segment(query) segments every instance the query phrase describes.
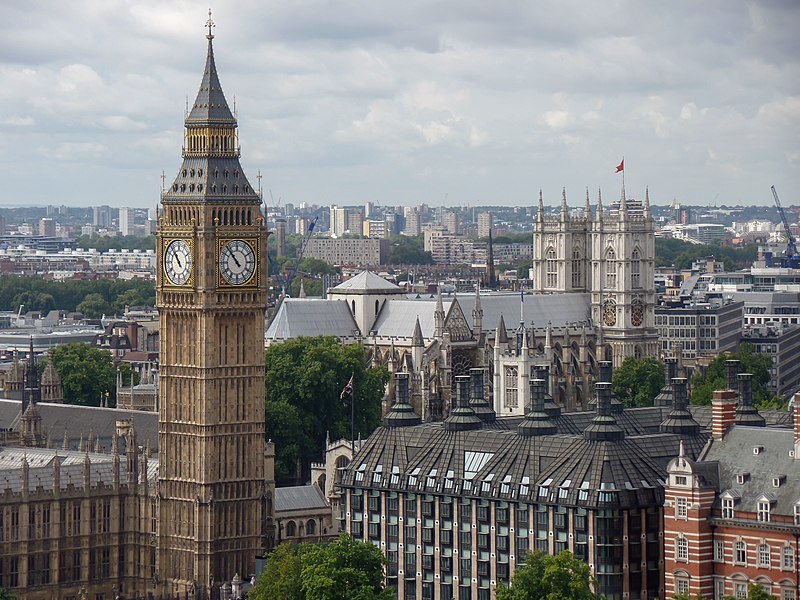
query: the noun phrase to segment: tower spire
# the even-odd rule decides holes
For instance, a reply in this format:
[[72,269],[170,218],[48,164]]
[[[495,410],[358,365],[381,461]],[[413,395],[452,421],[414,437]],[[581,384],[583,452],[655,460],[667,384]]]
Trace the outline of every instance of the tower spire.
[[562,221],[566,220],[568,213],[568,209],[565,188],[566,187],[562,188],[561,211],[561,219]]
[[209,7],[208,14],[208,19],[205,25],[208,30],[207,36],[206,36],[209,41],[213,39],[214,35],[212,33],[212,28],[216,27],[212,17],[212,11]]

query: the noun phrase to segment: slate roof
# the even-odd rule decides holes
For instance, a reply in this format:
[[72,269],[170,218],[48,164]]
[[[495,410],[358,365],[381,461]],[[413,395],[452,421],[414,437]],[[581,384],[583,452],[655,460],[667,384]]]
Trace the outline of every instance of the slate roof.
[[[436,300],[406,300],[394,299],[384,304],[373,327],[380,337],[387,338],[391,337],[412,339],[418,317],[423,340],[429,340],[433,337],[435,329],[435,320],[434,315],[436,308]],[[442,302],[446,315],[448,314],[452,305],[452,301]]]
[[[0,494],[5,490],[20,492],[23,486],[23,459],[28,461],[28,486],[31,491],[39,487],[52,490],[53,482],[53,466],[55,461],[59,461],[60,465],[59,475],[60,489],[65,490],[71,485],[77,488],[83,488],[85,461],[89,460],[90,485],[94,486],[100,483],[110,486],[113,482],[113,457],[110,453],[103,454],[36,448],[14,448],[2,447],[0,451]],[[149,482],[154,483],[157,477],[158,459],[150,459],[147,464],[147,477]],[[119,461],[119,481],[124,483],[127,478],[127,461],[123,455]]]
[[347,338],[351,338],[360,335],[358,327],[346,303],[342,301],[323,300],[303,298],[285,298],[268,328],[266,334],[266,340],[271,341],[279,341],[301,337],[307,337],[325,335]]
[[392,293],[403,294],[404,292],[399,286],[369,271],[365,270],[329,290],[329,293],[382,293],[380,294]]
[[[545,327],[549,321],[555,327],[560,327],[567,323],[589,322],[591,313],[591,296],[587,293],[571,293],[567,294],[525,294],[523,303],[523,316],[526,324],[534,323],[535,327]],[[481,307],[483,311],[482,324],[484,331],[494,331],[502,315],[506,322],[518,325],[520,313],[520,297],[518,293],[511,294],[500,293],[481,295]],[[471,315],[475,304],[474,294],[458,295],[458,301],[465,315]]]
[[236,123],[235,119],[226,101],[217,73],[213,51],[212,36],[209,36],[208,41],[207,59],[199,90],[190,112],[186,119],[187,123],[191,122],[208,123]]
[[[158,413],[154,412],[137,411],[40,402],[36,404],[42,419],[42,430],[45,435],[49,432],[52,444],[56,448],[61,448],[65,431],[66,431],[70,449],[77,450],[81,436],[86,444],[90,433],[100,440],[101,447],[106,451],[111,448],[111,440],[116,431],[116,420],[133,419],[138,444],[145,446],[149,443],[151,450],[155,453],[158,448]],[[21,405],[20,400],[0,399],[0,427],[13,427],[18,421]]]
[[[523,418],[499,417],[496,422],[504,427],[450,431],[443,423],[426,423],[415,426],[379,428],[368,439],[345,471],[342,483],[347,487],[398,489],[420,492],[539,501],[568,502],[589,506],[657,506],[661,504],[667,463],[678,454],[681,438],[688,456],[697,456],[708,440],[707,432],[686,436],[658,432],[660,423],[668,414],[669,408],[628,409],[616,417],[623,430],[633,432],[617,441],[585,440],[583,432],[596,413],[567,413],[553,419],[560,433],[537,436],[518,435],[516,427]],[[540,486],[548,488],[540,498]],[[557,492],[559,486],[566,491]]]
[[275,509],[276,513],[298,510],[328,509],[330,508],[319,488],[315,485],[306,485],[302,486],[279,487],[275,489]]
[[[730,490],[741,497],[735,505],[736,510],[756,513],[758,500],[765,494],[775,495],[770,512],[785,515],[793,515],[794,507],[800,500],[800,462],[788,453],[794,449],[794,433],[792,429],[766,429],[762,427],[733,426],[722,440],[712,442],[696,463],[700,465],[701,461],[717,465],[718,479],[718,489],[720,493]],[[737,483],[737,474],[748,473],[744,484]],[[772,486],[775,477],[783,477],[780,487]],[[719,496],[715,502],[720,502]]]

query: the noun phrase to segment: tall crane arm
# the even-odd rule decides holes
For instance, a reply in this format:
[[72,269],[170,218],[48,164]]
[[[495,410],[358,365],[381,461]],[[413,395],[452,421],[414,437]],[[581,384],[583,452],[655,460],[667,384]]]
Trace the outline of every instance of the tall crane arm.
[[797,245],[795,237],[792,233],[784,210],[780,202],[775,186],[773,185],[771,188],[775,203],[782,221],[783,226],[785,230],[787,238],[787,244],[786,255],[789,257],[793,257],[797,255]]

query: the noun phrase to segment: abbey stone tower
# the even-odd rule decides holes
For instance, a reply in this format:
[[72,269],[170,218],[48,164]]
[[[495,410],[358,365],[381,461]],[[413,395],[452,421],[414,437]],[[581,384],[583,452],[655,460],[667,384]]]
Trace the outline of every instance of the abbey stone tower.
[[207,58],[199,92],[185,119],[183,162],[172,184],[162,193],[157,238],[158,273],[157,300],[160,322],[160,386],[158,496],[158,557],[156,578],[163,591],[207,598],[222,581],[254,572],[255,557],[272,545],[272,467],[265,449],[263,337],[267,290],[267,230],[259,193],[252,188],[240,165],[236,118],[228,106],[219,82],[213,52],[212,22],[209,14]]
[[560,212],[558,216],[545,215],[541,192],[533,236],[533,291],[537,293],[588,293],[591,299],[590,320],[598,329],[598,360],[612,360],[615,368],[628,356],[658,356],[658,337],[655,325],[655,294],[654,290],[655,246],[654,227],[647,190],[644,202],[626,198],[624,184],[619,202],[604,210],[600,194],[593,216],[588,193],[583,211],[571,211],[567,205],[566,194],[562,193]]

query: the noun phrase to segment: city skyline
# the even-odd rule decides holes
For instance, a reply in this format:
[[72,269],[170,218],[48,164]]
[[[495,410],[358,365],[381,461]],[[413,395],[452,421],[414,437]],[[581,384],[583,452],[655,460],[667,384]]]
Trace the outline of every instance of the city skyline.
[[[606,202],[618,199],[622,176],[613,172],[624,155],[628,196],[641,197],[648,185],[653,204],[772,204],[769,186],[775,184],[785,205],[797,204],[800,156],[795,141],[800,112],[796,31],[800,9],[791,2],[721,5],[618,3],[613,5],[505,4],[498,7],[440,1],[376,7],[323,3],[261,7],[249,1],[214,7],[216,53],[229,103],[238,107],[244,168],[254,176],[260,169],[266,202],[345,204],[534,205],[541,187],[547,204],[558,204],[564,186],[571,206],[582,206],[587,186],[594,203],[599,186]],[[205,7],[166,2],[107,7],[90,1],[66,5],[19,5],[6,8],[11,27],[3,38],[1,69],[7,82],[0,100],[0,151],[7,188],[0,205],[51,204],[153,207],[158,202],[162,170],[171,179],[183,136],[174,111],[177,99],[196,96],[198,55],[204,46]]]

